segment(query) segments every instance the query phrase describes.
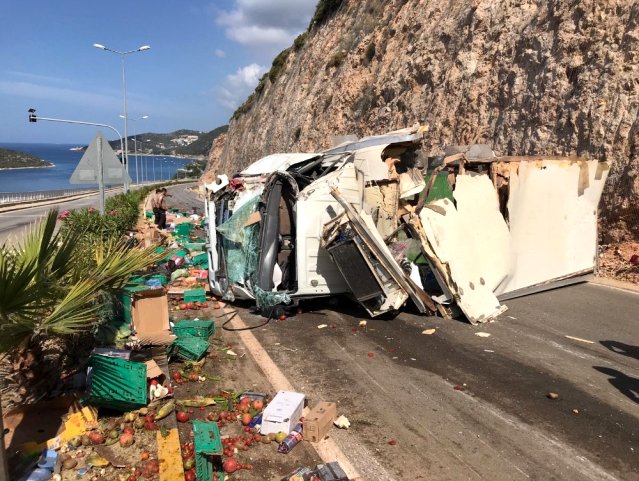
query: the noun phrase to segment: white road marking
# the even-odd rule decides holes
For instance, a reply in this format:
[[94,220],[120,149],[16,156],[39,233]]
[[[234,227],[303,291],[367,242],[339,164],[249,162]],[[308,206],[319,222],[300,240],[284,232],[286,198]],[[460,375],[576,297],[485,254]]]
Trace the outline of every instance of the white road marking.
[[[295,391],[293,386],[274,362],[250,330],[248,330],[236,331],[241,340],[251,354],[258,365],[264,373],[266,377],[276,391],[282,390]],[[308,443],[314,448],[321,459],[325,462],[337,461],[348,476],[353,481],[362,479],[360,475],[342,451],[335,443],[333,439],[330,437],[317,443]],[[225,308],[224,312],[228,314],[235,313],[231,321],[232,326],[236,329],[240,329],[248,327],[240,317],[238,312]],[[306,415],[309,409],[305,408],[304,414]]]

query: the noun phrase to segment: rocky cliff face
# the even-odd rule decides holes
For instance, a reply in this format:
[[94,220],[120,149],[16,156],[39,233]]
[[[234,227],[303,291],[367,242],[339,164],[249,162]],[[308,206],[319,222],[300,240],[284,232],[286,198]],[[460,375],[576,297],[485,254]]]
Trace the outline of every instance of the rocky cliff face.
[[503,0],[499,2],[476,0],[451,0],[437,3],[423,0],[344,0],[338,10],[325,22],[310,29],[304,41],[297,41],[269,81],[265,80],[232,120],[223,152],[216,159],[215,171],[233,173],[264,155],[281,151],[316,151],[330,146],[332,135],[375,134],[419,123],[430,125],[425,149],[436,154],[449,144],[488,143],[499,154],[575,154],[613,162],[613,172],[602,209],[608,224],[605,232],[615,238],[639,228],[639,3],[619,0]]

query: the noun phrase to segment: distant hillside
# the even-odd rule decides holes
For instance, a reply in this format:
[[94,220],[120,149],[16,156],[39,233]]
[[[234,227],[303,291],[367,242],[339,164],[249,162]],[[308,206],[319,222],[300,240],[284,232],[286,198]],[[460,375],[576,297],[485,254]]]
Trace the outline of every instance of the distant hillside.
[[45,167],[49,167],[54,164],[43,160],[37,157],[27,153],[8,149],[0,148],[0,169],[22,168]]
[[[154,155],[170,155],[200,157],[208,157],[213,141],[222,133],[228,131],[228,126],[224,125],[209,132],[202,132],[184,129],[175,131],[170,133],[143,133],[128,137],[128,148],[130,153],[135,152],[135,140],[137,137],[137,149],[139,153]],[[111,140],[110,145],[116,150],[120,150],[120,142]]]

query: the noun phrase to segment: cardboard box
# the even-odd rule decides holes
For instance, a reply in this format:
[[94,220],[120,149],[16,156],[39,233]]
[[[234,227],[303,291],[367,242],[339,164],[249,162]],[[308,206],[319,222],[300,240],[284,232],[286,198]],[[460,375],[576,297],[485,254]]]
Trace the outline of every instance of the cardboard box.
[[303,436],[305,441],[318,442],[325,437],[331,427],[333,422],[336,417],[336,403],[332,402],[320,402],[305,416],[303,424]]
[[302,416],[304,404],[305,395],[301,393],[283,391],[279,391],[276,395],[263,411],[260,433],[264,435],[266,434],[282,432],[290,433]]
[[176,337],[170,332],[168,299],[164,289],[150,289],[134,293],[131,313],[133,328],[137,337],[140,341],[142,345],[167,345],[172,343]]

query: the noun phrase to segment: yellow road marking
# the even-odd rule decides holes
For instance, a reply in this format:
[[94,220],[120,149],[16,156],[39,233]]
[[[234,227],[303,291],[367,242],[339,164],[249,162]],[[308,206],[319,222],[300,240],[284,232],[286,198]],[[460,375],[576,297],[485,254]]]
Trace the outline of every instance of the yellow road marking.
[[184,481],[184,474],[178,430],[175,428],[169,430],[169,435],[164,438],[159,430],[157,434],[158,456],[160,472],[160,481]]

